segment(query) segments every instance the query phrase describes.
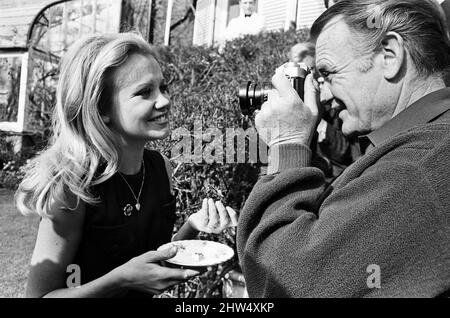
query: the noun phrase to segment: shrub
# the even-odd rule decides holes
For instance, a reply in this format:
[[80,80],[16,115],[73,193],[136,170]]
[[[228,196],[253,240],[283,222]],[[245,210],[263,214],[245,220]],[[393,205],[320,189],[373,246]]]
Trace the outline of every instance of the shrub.
[[[43,135],[23,136],[16,134],[0,133],[0,188],[5,188],[15,190],[25,175],[25,165],[29,159],[33,157],[38,151],[42,150],[46,143],[47,138]],[[22,149],[19,153],[15,153],[13,149],[16,142],[18,142],[17,138],[23,138],[22,141],[23,145]],[[30,142],[33,146],[29,146]]]

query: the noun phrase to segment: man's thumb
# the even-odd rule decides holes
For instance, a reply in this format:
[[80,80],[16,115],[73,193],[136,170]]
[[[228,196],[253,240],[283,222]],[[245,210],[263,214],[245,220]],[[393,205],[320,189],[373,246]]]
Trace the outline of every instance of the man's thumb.
[[294,93],[295,93],[295,91],[287,78],[284,74],[283,67],[278,67],[280,68],[277,68],[275,73],[272,78],[272,84],[275,89],[280,97],[289,96]]
[[314,116],[317,117],[319,113],[319,111],[317,103],[317,91],[314,85],[314,80],[312,74],[310,74],[306,77],[304,85],[304,103],[311,111]]
[[177,248],[176,246],[172,246],[172,247],[165,249],[157,251],[150,251],[145,254],[147,263],[148,262],[156,262],[163,261],[169,259],[173,257],[177,254]]

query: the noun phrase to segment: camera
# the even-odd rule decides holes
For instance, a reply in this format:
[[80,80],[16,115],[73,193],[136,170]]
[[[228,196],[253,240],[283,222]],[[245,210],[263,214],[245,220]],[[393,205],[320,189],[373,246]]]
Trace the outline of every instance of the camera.
[[[255,110],[259,110],[264,102],[267,101],[268,96],[268,92],[272,89],[272,85],[269,83],[253,83],[252,81],[248,81],[247,83],[240,86],[238,95],[241,111],[244,116],[251,116]],[[283,73],[289,80],[292,86],[296,91],[301,99],[303,100],[304,96],[304,82],[306,77],[310,72],[310,70],[306,64],[293,62],[289,62],[284,65]]]

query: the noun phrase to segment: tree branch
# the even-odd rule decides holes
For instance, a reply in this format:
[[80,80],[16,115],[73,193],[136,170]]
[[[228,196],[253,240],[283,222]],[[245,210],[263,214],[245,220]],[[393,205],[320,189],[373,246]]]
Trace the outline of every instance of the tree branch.
[[183,18],[176,22],[172,25],[171,25],[170,29],[171,31],[173,30],[183,23],[191,17],[194,16],[194,12],[192,6],[190,6],[187,11]]

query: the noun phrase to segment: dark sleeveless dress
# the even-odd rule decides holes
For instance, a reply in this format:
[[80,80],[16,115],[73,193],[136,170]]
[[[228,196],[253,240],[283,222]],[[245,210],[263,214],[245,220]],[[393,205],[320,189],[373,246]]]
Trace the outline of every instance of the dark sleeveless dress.
[[[171,195],[169,181],[163,157],[157,151],[144,150],[145,179],[140,200],[141,207],[139,212],[134,208],[130,216],[125,216],[122,209],[128,203],[134,206],[136,202],[128,186],[118,173],[105,182],[94,187],[92,192],[100,198],[101,202],[97,205],[86,205],[86,214],[84,224],[82,240],[77,252],[74,263],[80,266],[82,284],[86,283],[100,277],[134,257],[151,250],[155,250],[161,245],[170,241],[172,236],[175,219],[175,198]],[[143,168],[137,175],[124,175],[137,197],[142,181]],[[129,297],[144,297],[151,295],[131,291],[122,296]]]

